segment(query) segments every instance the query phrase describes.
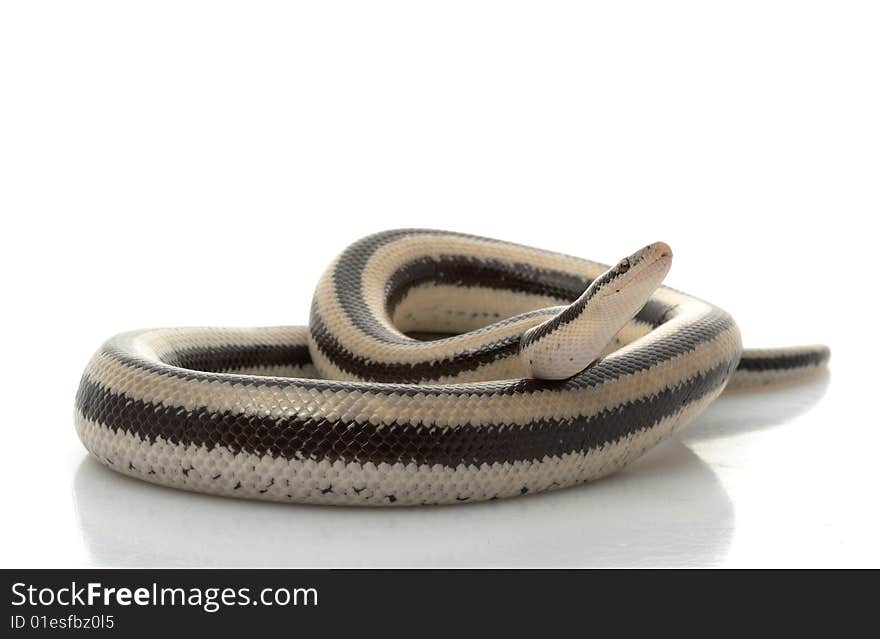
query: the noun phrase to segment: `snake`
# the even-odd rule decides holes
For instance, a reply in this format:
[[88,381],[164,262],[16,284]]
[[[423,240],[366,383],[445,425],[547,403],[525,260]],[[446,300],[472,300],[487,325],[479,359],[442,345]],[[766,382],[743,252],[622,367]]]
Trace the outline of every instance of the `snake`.
[[804,378],[826,367],[831,351],[823,345],[744,350],[738,326],[726,310],[661,284],[672,264],[672,250],[663,241],[648,245],[610,267],[573,256],[484,237],[437,230],[405,229],[376,233],[347,246],[330,264],[316,286],[307,326],[155,328],[125,332],[108,339],[87,363],[75,399],[75,428],[91,456],[117,472],[168,487],[223,496],[294,503],[391,506],[453,504],[507,498],[563,488],[605,477],[625,467],[693,420],[726,389],[753,389]]

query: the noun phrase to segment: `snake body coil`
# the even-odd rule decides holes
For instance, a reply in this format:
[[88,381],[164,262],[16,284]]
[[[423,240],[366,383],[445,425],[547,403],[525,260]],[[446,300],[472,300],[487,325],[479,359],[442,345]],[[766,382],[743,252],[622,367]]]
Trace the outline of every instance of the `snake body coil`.
[[152,329],[121,334],[106,342],[87,365],[76,399],[76,429],[84,445],[102,463],[131,476],[186,490],[277,501],[366,505],[455,503],[507,497],[573,485],[612,473],[638,457],[698,414],[725,389],[796,377],[825,365],[830,353],[822,346],[742,352],[739,328],[724,310],[680,292],[658,286],[669,267],[672,254],[664,243],[653,244],[611,268],[577,258],[483,238],[436,231],[400,230],[373,235],[348,247],[329,267],[315,291],[309,327]]

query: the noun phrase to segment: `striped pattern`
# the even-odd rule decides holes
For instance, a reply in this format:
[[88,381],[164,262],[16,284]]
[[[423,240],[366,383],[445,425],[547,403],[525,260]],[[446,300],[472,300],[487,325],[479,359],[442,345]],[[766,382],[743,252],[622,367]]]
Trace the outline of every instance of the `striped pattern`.
[[[438,504],[508,497],[581,483],[614,472],[686,423],[721,393],[732,377],[763,384],[781,369],[787,374],[821,366],[827,359],[827,350],[746,352],[735,375],[742,354],[738,327],[725,311],[671,289],[659,288],[635,318],[620,329],[596,364],[564,381],[527,379],[519,353],[522,334],[557,317],[608,269],[604,266],[571,257],[487,239],[442,232],[405,230],[373,235],[349,247],[332,263],[316,289],[309,327],[156,329],[118,335],[104,344],[87,365],[76,399],[76,428],[88,451],[114,470],[159,484],[222,495],[295,502],[371,505]],[[407,333],[439,335],[438,339],[416,339]]]

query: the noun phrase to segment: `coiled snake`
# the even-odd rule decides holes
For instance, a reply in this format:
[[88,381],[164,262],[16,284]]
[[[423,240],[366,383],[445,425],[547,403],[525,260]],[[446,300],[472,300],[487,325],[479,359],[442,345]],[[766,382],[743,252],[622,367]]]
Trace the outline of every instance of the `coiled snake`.
[[77,394],[75,420],[80,440],[99,461],[122,473],[167,486],[215,494],[280,501],[365,505],[458,503],[508,497],[573,485],[613,473],[695,417],[727,387],[758,385],[815,371],[827,362],[829,350],[819,346],[743,352],[738,327],[724,310],[659,284],[671,265],[671,250],[663,243],[652,244],[610,268],[577,258],[495,240],[440,231],[398,230],[372,235],[346,248],[323,274],[313,299],[309,326],[266,328],[168,328],[123,333],[107,341],[88,363]]

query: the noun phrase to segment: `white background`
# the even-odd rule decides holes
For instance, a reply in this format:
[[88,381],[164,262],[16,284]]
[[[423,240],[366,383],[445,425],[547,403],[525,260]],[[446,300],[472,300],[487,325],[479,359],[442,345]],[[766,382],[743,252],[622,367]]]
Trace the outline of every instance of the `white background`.
[[[876,216],[880,210],[880,15],[872,2],[418,2],[152,2],[4,2],[0,11],[0,200],[3,288],[2,566],[162,565],[560,565],[878,565]],[[488,235],[610,262],[653,240],[666,240],[677,255],[667,283],[720,304],[739,320],[748,346],[824,341],[833,348],[832,373],[802,388],[723,398],[681,435],[620,475],[576,489],[487,505],[409,510],[351,510],[250,503],[175,492],[116,476],[88,458],[73,430],[72,400],[85,362],[104,339],[125,329],[168,325],[269,325],[305,322],[313,285],[333,255],[363,234],[400,226],[428,226]]]

